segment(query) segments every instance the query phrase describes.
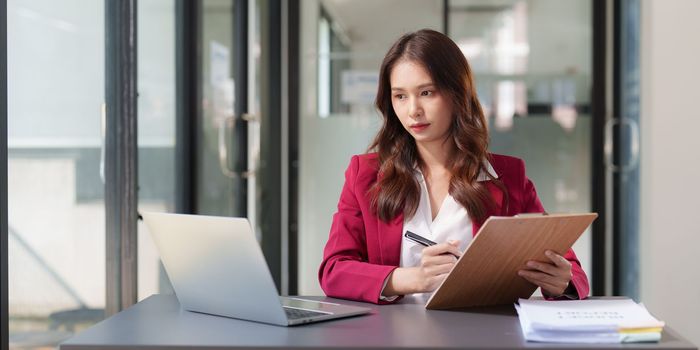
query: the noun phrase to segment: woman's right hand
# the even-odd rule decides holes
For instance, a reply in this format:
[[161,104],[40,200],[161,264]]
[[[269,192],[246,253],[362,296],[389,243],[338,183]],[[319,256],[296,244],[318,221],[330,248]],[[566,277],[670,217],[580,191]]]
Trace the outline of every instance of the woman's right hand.
[[459,250],[459,241],[450,241],[447,243],[442,243],[427,247],[422,250],[420,265],[416,267],[416,293],[432,292],[438,287],[447,276],[456,263],[458,258],[462,254]]
[[383,291],[382,295],[389,297],[396,295],[402,295],[416,293],[432,292],[439,286],[449,273],[454,266],[461,253],[458,248],[460,241],[451,241],[448,243],[442,243],[427,247],[422,250],[420,265],[413,267],[396,268],[389,277],[387,284]]

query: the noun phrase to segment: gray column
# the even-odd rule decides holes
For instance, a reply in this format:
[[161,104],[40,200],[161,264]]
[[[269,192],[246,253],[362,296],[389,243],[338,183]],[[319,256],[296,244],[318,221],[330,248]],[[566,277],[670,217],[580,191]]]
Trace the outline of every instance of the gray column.
[[136,0],[107,0],[105,4],[106,44],[105,52],[106,102],[105,164],[104,168],[105,180],[106,231],[106,316],[111,315],[137,302],[137,116],[137,69]]

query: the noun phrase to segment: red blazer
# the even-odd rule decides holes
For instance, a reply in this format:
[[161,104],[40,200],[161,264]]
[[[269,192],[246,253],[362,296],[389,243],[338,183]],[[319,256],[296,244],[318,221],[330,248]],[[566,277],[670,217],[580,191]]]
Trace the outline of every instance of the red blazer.
[[[388,302],[380,301],[380,294],[386,279],[391,272],[399,266],[403,224],[404,218],[402,213],[388,223],[382,221],[372,213],[368,191],[377,180],[378,174],[378,162],[376,153],[353,156],[345,174],[346,180],[341,193],[337,211],[334,215],[328,241],[325,246],[323,260],[319,269],[319,282],[327,296],[383,304]],[[503,194],[499,188],[490,181],[485,182],[497,204],[496,208],[487,215],[511,216],[521,213],[545,212],[533,184],[526,176],[524,162],[517,158],[501,155],[491,154],[490,163],[507,189],[509,196],[507,208],[503,207]],[[564,257],[572,263],[572,283],[580,298],[585,298],[589,292],[588,279],[573,251],[569,250]],[[473,233],[476,234],[483,222],[473,222]]]

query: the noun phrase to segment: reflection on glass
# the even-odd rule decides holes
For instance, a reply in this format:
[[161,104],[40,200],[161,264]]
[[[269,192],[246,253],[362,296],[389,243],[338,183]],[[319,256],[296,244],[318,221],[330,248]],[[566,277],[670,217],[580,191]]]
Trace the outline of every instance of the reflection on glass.
[[[139,211],[173,212],[175,203],[175,55],[175,2],[171,0],[151,0],[138,2],[138,40],[138,163],[138,184]],[[161,264],[158,253],[143,222],[139,220],[138,229],[138,301],[156,293],[172,293],[172,288]]]
[[100,176],[101,149],[100,112],[104,97],[104,6],[102,1],[87,1],[71,7],[64,2],[29,0],[9,0],[7,4],[8,34],[8,148],[9,260],[9,348],[30,348],[53,347],[66,338],[103,318],[105,302],[105,215],[103,185]]

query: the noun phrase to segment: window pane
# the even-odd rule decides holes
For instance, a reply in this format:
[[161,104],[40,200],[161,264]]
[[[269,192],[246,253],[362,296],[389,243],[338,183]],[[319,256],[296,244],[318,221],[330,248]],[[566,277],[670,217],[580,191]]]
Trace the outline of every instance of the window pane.
[[[168,212],[174,211],[175,201],[175,127],[176,123],[175,106],[175,0],[150,0],[138,2],[138,9],[138,132],[139,212],[147,211]],[[142,221],[138,223],[138,299],[141,300],[155,293],[172,293],[172,288],[160,261],[159,256],[151,237]]]
[[105,227],[104,186],[101,177],[102,142],[101,133],[101,106],[104,100],[104,7],[102,1],[70,1],[9,0],[7,4],[8,32],[8,152],[9,250],[9,290],[10,348],[54,346],[74,333],[102,319],[105,302]]

